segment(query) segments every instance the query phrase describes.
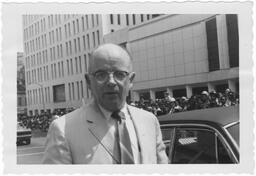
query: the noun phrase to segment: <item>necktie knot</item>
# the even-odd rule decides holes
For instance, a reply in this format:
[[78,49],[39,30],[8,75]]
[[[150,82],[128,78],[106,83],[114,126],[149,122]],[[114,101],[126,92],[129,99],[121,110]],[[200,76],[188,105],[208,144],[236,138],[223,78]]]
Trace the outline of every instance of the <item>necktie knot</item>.
[[116,111],[112,113],[111,116],[112,118],[118,120],[116,121],[122,122],[120,121],[125,119],[125,114],[121,111]]

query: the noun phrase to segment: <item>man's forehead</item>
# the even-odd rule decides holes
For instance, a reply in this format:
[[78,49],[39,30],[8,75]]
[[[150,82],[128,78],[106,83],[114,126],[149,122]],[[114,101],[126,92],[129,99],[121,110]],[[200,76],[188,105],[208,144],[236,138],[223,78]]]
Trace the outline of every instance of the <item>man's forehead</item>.
[[117,45],[111,44],[105,44],[96,49],[93,53],[93,58],[96,59],[113,60],[130,60],[130,58],[128,54],[124,49]]

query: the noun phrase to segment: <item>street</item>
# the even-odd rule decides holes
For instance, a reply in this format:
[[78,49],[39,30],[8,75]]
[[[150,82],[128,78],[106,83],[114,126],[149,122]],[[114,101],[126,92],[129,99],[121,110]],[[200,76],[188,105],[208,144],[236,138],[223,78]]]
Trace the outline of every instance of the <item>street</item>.
[[32,137],[31,140],[31,144],[27,145],[23,145],[17,146],[17,164],[41,164],[42,156],[43,158],[44,149],[45,137]]

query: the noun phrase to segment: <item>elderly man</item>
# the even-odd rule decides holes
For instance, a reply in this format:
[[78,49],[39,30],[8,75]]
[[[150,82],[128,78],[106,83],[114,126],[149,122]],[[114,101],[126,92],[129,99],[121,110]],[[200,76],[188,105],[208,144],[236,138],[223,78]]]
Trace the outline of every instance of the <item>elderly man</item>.
[[151,113],[128,105],[125,101],[132,84],[135,74],[132,70],[131,58],[128,52],[119,46],[114,44],[104,44],[100,46],[91,54],[89,64],[89,72],[85,77],[94,99],[89,103],[85,104],[80,108],[56,120],[52,123],[47,136],[45,154],[44,153],[43,163],[48,164],[158,164],[164,164],[169,162],[165,152],[165,146],[162,140],[162,136],[157,118]]

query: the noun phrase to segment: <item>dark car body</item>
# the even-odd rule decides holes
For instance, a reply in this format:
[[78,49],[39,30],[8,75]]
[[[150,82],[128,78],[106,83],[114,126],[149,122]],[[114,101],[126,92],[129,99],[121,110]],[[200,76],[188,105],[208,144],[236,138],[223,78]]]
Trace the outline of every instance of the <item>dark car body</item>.
[[30,144],[32,135],[31,129],[27,128],[22,125],[22,123],[18,122],[17,127],[17,139],[16,143],[17,145],[20,144]]
[[191,164],[196,163],[200,164],[209,163],[239,163],[239,106],[231,106],[229,107],[221,107],[189,111],[165,115],[158,117],[162,131],[164,143],[166,144],[166,151],[169,158],[169,163],[186,164],[184,163]]

